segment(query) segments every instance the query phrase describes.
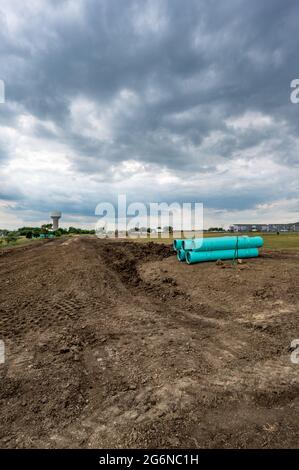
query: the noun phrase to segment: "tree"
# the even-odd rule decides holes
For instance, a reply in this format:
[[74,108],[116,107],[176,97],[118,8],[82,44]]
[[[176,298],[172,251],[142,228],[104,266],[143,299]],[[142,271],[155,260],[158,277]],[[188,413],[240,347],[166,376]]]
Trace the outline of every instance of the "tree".
[[207,230],[209,231],[216,232],[222,232],[224,231],[222,227],[211,227]]
[[0,235],[5,237],[6,236],[8,235],[9,231],[10,230],[4,229],[0,229]]
[[42,225],[40,233],[47,234],[48,232],[48,227],[47,229],[46,225]]
[[23,227],[19,228],[17,232],[18,232],[18,235],[23,236],[27,236],[28,231],[29,232],[33,233],[34,230],[40,230],[40,228],[38,227]]
[[9,233],[5,238],[6,243],[9,244],[14,244],[18,239],[18,235],[14,232],[9,232]]
[[40,236],[41,230],[42,229],[37,228],[35,229],[34,229],[32,234],[34,238],[38,238]]
[[56,237],[57,235],[59,238],[59,236],[67,234],[69,232],[65,229],[63,228],[59,228],[54,232]]

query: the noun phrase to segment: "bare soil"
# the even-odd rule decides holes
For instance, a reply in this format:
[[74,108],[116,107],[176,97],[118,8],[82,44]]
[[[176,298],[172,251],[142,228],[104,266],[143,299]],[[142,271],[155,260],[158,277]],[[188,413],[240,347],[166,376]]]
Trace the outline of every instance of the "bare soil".
[[99,240],[91,237],[74,237],[41,243],[3,252],[0,256],[0,338],[6,342],[6,362],[0,366],[0,446],[12,448],[53,447],[73,448],[190,447],[206,448],[225,447],[299,447],[299,365],[290,362],[290,342],[299,336],[299,252],[267,252],[261,257],[233,267],[229,261],[223,264],[209,263],[189,266],[177,261],[170,247],[162,244]]

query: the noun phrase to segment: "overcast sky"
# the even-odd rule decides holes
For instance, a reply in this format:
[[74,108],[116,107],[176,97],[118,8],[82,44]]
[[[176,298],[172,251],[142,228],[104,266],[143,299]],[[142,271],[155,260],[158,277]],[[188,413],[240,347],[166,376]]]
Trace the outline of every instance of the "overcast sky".
[[299,76],[299,2],[295,0],[204,0],[139,0],[30,1],[0,0],[0,77],[6,85],[6,102],[0,105],[0,229],[47,222],[50,210],[57,209],[63,212],[62,225],[93,226],[95,206],[101,201],[114,201],[117,193],[126,193],[129,201],[204,202],[206,226],[245,222],[299,222],[299,106],[290,102],[290,82]]

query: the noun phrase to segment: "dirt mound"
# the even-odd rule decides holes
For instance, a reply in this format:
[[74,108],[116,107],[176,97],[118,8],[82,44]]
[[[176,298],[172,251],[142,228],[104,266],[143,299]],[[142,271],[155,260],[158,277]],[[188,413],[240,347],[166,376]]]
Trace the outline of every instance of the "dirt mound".
[[139,264],[148,260],[161,260],[174,254],[173,250],[169,245],[153,243],[155,242],[141,243],[127,242],[123,241],[118,243],[114,242],[106,242],[101,250],[101,256],[110,268],[114,270],[121,275],[122,280],[135,286],[140,284],[142,281],[138,273],[138,269],[137,268]]
[[0,447],[298,447],[298,422],[295,410],[298,406],[298,366],[290,361],[290,344],[299,332],[298,253],[270,252],[239,265],[209,263],[189,266],[178,262],[170,246],[153,243],[101,240],[91,237],[74,237],[14,250],[0,257],[0,336],[6,343],[6,362],[0,366]]

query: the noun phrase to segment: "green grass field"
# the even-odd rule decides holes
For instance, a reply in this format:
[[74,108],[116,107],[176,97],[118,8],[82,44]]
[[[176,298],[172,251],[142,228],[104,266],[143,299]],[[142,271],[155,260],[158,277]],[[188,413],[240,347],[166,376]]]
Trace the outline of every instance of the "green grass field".
[[[281,233],[278,235],[275,233],[261,233],[257,232],[253,233],[242,233],[242,235],[256,236],[257,235],[262,236],[264,240],[264,248],[270,250],[299,250],[299,233]],[[34,243],[40,239],[28,239],[25,237],[19,237],[17,241],[13,243],[7,244],[4,239],[0,245],[0,250],[25,245],[30,243]],[[149,236],[146,238],[134,238],[128,239],[135,242],[143,243],[151,241],[158,243],[172,244],[173,240],[173,237],[168,237],[150,238]],[[230,233],[221,233],[205,232],[203,237],[218,237],[230,235],[235,235]],[[78,236],[84,236],[83,234]]]
[[20,236],[15,242],[7,243],[4,239],[0,239],[0,250],[14,247],[18,246],[22,246],[27,244],[37,242],[35,241],[39,239],[27,239],[26,237]]
[[281,233],[278,235],[274,233],[268,234],[262,234],[258,234],[263,237],[264,241],[264,248],[273,250],[278,249],[299,249],[299,233]]
[[[252,232],[248,233],[243,233],[239,235],[257,236],[261,236],[264,240],[264,248],[272,250],[275,249],[299,249],[299,233],[281,233],[278,235],[275,233],[267,233]],[[205,233],[204,236],[216,236],[231,235],[229,234],[225,234]],[[230,234],[233,235],[235,234]]]
[[[264,248],[270,250],[285,250],[283,249],[292,250],[299,250],[299,233],[281,233],[278,235],[275,233],[261,233],[257,232],[245,233],[245,232],[238,235],[242,235],[256,236],[258,235],[263,237],[264,241]],[[168,244],[173,242],[173,237],[164,238],[162,235],[161,238],[146,238],[134,239],[134,241],[141,242],[146,242],[151,241],[159,243],[164,243]],[[237,235],[230,233],[221,233],[205,232],[203,237],[218,237],[230,235]]]

